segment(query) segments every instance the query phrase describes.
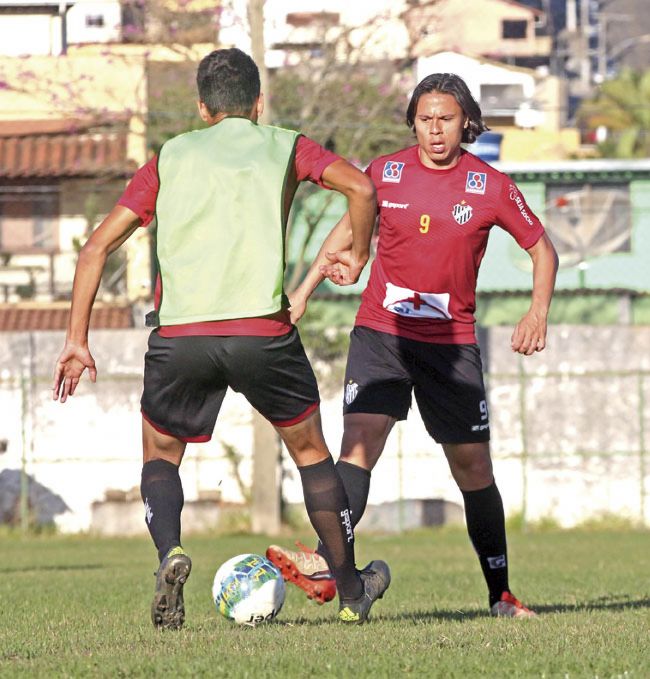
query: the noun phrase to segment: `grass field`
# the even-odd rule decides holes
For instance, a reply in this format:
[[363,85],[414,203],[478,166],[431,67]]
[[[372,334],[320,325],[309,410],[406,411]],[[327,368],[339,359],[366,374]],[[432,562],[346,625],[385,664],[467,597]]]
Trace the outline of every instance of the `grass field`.
[[374,606],[371,624],[353,628],[335,622],[336,605],[316,606],[292,586],[277,622],[255,628],[238,627],[216,615],[209,592],[216,567],[228,557],[247,551],[264,552],[268,540],[258,537],[239,536],[187,538],[186,547],[194,559],[194,570],[186,588],[187,623],[181,632],[157,632],[149,622],[149,606],[154,583],[155,555],[148,540],[48,536],[25,538],[0,536],[0,607],[0,676],[212,677],[401,677],[650,677],[650,532],[604,530],[513,532],[510,536],[511,582],[514,592],[541,615],[535,620],[490,619],[480,570],[465,533],[458,529],[424,530],[396,537],[361,536],[358,541],[358,565],[380,556],[392,566],[393,583],[384,598]]

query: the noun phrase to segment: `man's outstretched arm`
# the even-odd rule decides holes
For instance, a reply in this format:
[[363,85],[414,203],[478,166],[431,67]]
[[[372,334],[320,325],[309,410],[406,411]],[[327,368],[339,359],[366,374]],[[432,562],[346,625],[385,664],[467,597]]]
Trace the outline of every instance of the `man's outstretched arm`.
[[377,213],[376,195],[373,183],[366,175],[352,165],[343,160],[338,160],[327,167],[323,172],[322,178],[325,185],[345,195],[348,200],[348,210],[327,236],[301,284],[290,296],[292,322],[297,322],[304,312],[307,301],[314,290],[326,276],[321,270],[322,267],[336,267],[340,278],[334,282],[348,285],[356,282],[369,258],[371,238]]
[[140,218],[128,208],[118,205],[109,214],[92,234],[80,252],[74,276],[72,300],[65,345],[56,363],[52,388],[54,400],[66,401],[68,396],[73,394],[83,372],[87,367],[91,381],[96,381],[96,369],[94,360],[88,348],[88,331],[92,307],[99,285],[107,257],[128,239],[140,224]]

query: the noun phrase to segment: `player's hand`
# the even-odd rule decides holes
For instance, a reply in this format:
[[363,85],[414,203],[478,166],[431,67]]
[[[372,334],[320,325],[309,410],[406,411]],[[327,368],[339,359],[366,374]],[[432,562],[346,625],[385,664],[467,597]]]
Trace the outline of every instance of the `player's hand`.
[[511,338],[511,348],[515,352],[529,356],[536,352],[542,351],[546,345],[547,322],[546,315],[538,312],[530,311],[519,321],[515,328]]
[[320,266],[319,271],[321,274],[337,285],[342,286],[352,285],[357,282],[364,267],[367,261],[358,259],[354,255],[351,250],[341,250],[333,253],[325,253],[330,264]]
[[288,295],[290,305],[289,310],[291,323],[295,325],[302,317],[306,311],[307,303],[307,299],[295,293]]
[[89,375],[92,382],[96,382],[97,371],[95,366],[95,362],[87,346],[77,344],[67,340],[55,366],[52,390],[54,400],[60,400],[62,404],[74,393],[84,370],[88,369]]

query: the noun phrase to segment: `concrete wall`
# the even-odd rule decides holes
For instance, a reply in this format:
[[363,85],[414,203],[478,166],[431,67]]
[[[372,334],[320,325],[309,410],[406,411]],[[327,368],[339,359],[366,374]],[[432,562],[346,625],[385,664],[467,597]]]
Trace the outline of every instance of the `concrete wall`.
[[[497,327],[484,332],[481,338],[488,384],[495,469],[508,515],[523,512],[529,521],[551,517],[566,527],[603,514],[616,514],[650,525],[650,444],[650,327],[552,326],[546,351],[526,359],[513,355],[509,347],[511,328]],[[137,492],[141,467],[139,403],[147,330],[93,332],[90,345],[98,366],[98,384],[82,381],[75,396],[63,405],[51,401],[51,371],[64,339],[62,332],[0,334],[0,439],[7,440],[7,451],[0,454],[0,470],[20,470],[23,454],[30,477],[63,500],[70,510],[53,518],[63,531],[91,530],[94,503],[105,501],[108,491]],[[241,503],[252,478],[253,412],[241,395],[228,393],[211,443],[190,445],[181,470],[187,503],[202,500],[218,491],[224,503]],[[397,425],[390,436],[382,459],[373,473],[369,504],[434,499],[459,504],[463,501],[451,477],[441,449],[428,437],[414,406],[408,420]],[[326,440],[336,456],[343,428],[337,380],[322,380],[322,410]],[[285,451],[283,458],[283,493],[288,504],[303,501],[298,474]]]

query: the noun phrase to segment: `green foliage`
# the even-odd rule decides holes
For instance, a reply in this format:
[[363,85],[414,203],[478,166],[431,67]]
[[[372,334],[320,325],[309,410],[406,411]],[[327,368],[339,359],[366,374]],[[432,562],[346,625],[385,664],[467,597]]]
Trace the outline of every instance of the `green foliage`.
[[508,532],[514,531],[523,532],[543,532],[556,531],[560,529],[560,525],[558,521],[552,517],[544,517],[534,521],[526,520],[522,512],[517,512],[508,516],[506,520],[506,524]]
[[147,62],[148,103],[147,136],[147,147],[156,154],[164,142],[179,134],[206,126],[198,115],[196,103],[198,97],[195,80],[198,63],[187,60],[176,62],[161,62],[151,61]]
[[[508,536],[513,591],[540,614],[538,620],[498,620],[488,617],[486,595],[480,569],[464,529],[424,529],[400,536],[357,536],[357,561],[361,566],[373,558],[383,558],[392,566],[393,582],[385,597],[374,606],[370,624],[351,628],[335,622],[336,604],[314,605],[294,586],[288,586],[286,603],[276,623],[254,628],[236,626],[217,615],[209,593],[216,568],[234,554],[265,551],[270,539],[263,536],[189,536],[183,541],[195,564],[185,591],[187,623],[178,633],[158,633],[149,622],[149,607],[154,585],[155,551],[149,539],[100,539],[84,537],[38,537],[22,540],[0,537],[0,548],[7,557],[0,566],[0,595],[6,620],[0,635],[0,672],[1,676],[184,677],[352,677],[371,678],[418,676],[454,678],[479,677],[647,677],[648,594],[647,587],[647,531],[552,531]],[[312,534],[302,534],[304,544],[313,542]]]
[[306,74],[297,69],[283,69],[274,73],[271,83],[274,124],[299,130],[348,159],[364,164],[376,157],[413,143],[413,137],[404,122],[407,99],[402,88],[392,83],[393,72],[370,72],[355,64],[345,63],[332,64],[328,63]]
[[607,140],[598,146],[601,156],[619,158],[647,158],[650,154],[650,69],[643,71],[636,71],[628,68],[623,70],[616,78],[604,82],[593,99],[586,101],[582,104],[578,113],[578,118],[582,124],[593,130],[601,126],[608,128],[610,134]]

